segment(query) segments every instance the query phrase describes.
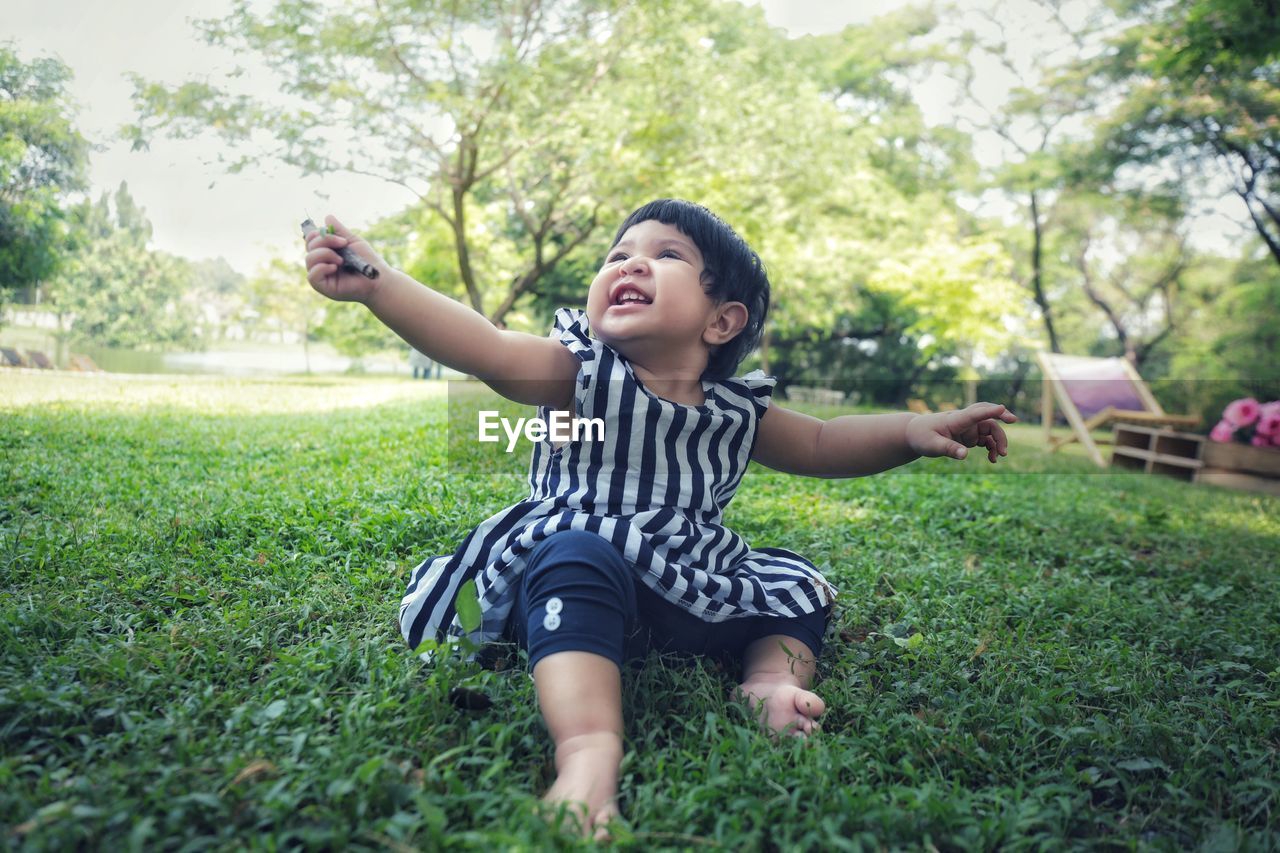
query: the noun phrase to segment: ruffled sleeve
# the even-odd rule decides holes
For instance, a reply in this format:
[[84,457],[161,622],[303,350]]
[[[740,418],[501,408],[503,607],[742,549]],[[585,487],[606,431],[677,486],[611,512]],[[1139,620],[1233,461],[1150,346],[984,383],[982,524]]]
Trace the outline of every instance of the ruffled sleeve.
[[768,407],[777,379],[773,377],[765,375],[762,370],[756,370],[739,378],[739,382],[744,385],[750,394],[757,418],[762,417]]
[[549,335],[561,343],[582,362],[591,361],[597,358],[596,342],[590,339],[586,312],[580,309],[560,308],[555,311],[552,331]]
[[583,395],[590,386],[599,364],[603,343],[590,337],[587,314],[582,309],[560,308],[555,311],[552,330],[548,336],[563,344],[579,361],[575,397],[581,415],[584,401]]

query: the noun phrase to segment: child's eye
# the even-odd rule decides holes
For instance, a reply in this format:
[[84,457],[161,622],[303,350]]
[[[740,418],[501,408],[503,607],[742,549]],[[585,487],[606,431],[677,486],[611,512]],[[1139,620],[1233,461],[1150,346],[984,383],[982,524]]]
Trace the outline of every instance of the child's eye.
[[682,256],[678,252],[669,249],[662,252],[659,257],[671,257],[679,260],[683,260]]
[[612,254],[607,260],[608,263],[615,263],[626,259],[627,255],[620,252]]

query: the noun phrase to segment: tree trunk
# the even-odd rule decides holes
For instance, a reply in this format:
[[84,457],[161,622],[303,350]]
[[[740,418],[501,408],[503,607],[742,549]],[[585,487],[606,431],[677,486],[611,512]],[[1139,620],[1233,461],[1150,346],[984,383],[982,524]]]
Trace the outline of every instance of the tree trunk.
[[305,373],[308,375],[312,374],[309,357],[309,323],[303,322],[302,339],[304,354]]
[[1042,256],[1042,225],[1038,211],[1038,199],[1034,189],[1030,194],[1030,202],[1033,233],[1032,268],[1032,285],[1034,298],[1041,311],[1052,352],[1061,354],[1062,350],[1053,322],[1052,311],[1044,291]]
[[[1254,209],[1251,203],[1251,195],[1244,193],[1238,193],[1243,200],[1253,222],[1256,230],[1263,240],[1275,261],[1280,264],[1280,241],[1270,233],[1265,222]],[[1266,204],[1259,199],[1267,213],[1272,212]]]
[[483,315],[483,303],[476,282],[469,254],[469,249],[466,236],[465,204],[466,188],[455,185],[452,195],[453,209],[452,225],[454,234],[459,274],[463,281],[472,307]]
[[1088,245],[1086,241],[1086,249],[1082,249],[1078,257],[1077,261],[1082,277],[1084,291],[1089,300],[1103,312],[1116,335],[1126,359],[1137,369],[1136,355],[1133,342],[1124,323],[1118,313],[1101,295],[1094,287],[1088,265],[1086,254]]

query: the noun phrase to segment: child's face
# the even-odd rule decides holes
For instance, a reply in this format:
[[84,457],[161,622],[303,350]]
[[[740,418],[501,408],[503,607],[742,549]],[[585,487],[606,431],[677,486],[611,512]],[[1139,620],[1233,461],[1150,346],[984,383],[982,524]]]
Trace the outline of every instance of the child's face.
[[717,306],[704,290],[700,279],[704,268],[702,255],[692,240],[676,228],[650,219],[633,225],[609,251],[604,264],[590,286],[587,304],[588,319],[595,336],[633,360],[649,359],[669,367],[695,363],[700,352],[704,360],[708,342],[703,335],[717,313]]

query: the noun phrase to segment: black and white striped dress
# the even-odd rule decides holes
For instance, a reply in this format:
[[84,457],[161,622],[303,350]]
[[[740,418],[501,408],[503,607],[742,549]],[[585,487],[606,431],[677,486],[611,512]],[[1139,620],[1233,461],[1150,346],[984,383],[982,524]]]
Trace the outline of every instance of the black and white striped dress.
[[[578,440],[557,448],[545,440],[534,446],[529,477],[530,497],[481,522],[452,555],[429,558],[415,569],[400,608],[400,627],[409,645],[464,635],[454,607],[459,588],[468,578],[476,581],[483,621],[469,639],[480,644],[501,639],[528,551],[539,541],[555,532],[573,529],[596,532],[617,546],[649,589],[708,622],[758,615],[795,616],[828,608],[835,593],[815,566],[797,554],[779,548],[752,549],[740,536],[721,525],[722,512],[732,498],[750,460],[759,421],[769,403],[775,380],[758,371],[741,378],[703,383],[706,400],[700,407],[673,403],[650,393],[638,380],[628,362],[613,349],[589,337],[585,312],[574,309],[559,309],[552,334],[580,360],[574,416],[604,419],[604,441]],[[544,406],[538,416],[549,421],[551,411]]]

